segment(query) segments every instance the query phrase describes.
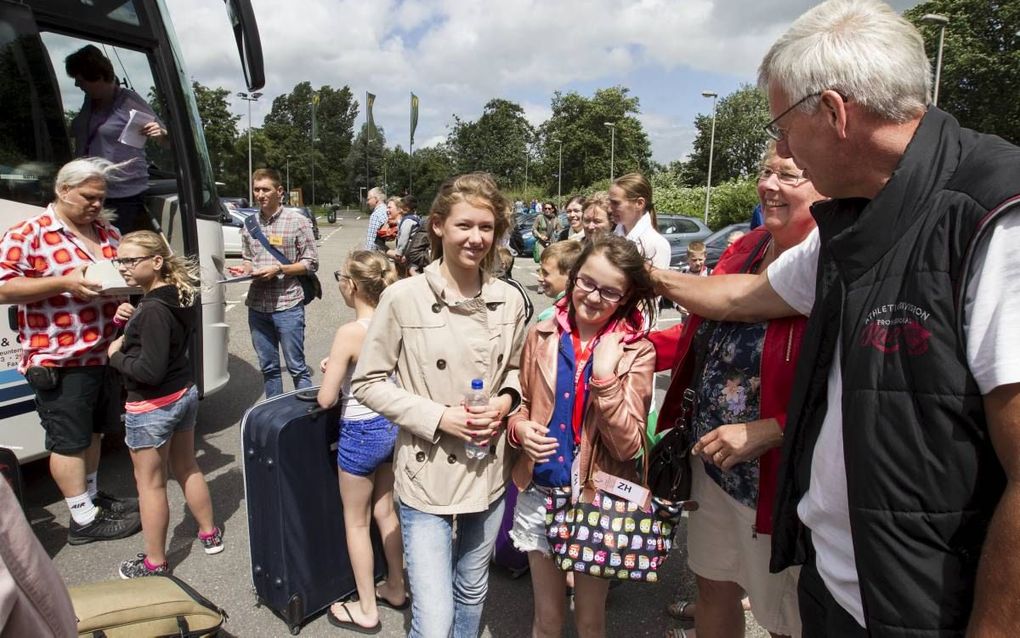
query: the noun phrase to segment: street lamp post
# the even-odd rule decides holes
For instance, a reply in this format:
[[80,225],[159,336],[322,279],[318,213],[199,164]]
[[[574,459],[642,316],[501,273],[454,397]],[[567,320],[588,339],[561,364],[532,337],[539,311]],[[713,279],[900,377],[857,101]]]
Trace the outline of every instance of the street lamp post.
[[252,102],[256,101],[262,96],[262,92],[245,93],[247,92],[238,92],[236,96],[248,102],[248,129],[247,133],[248,143],[248,193],[251,194],[252,182],[252,146],[251,123],[251,106]]
[[704,216],[704,221],[707,225],[708,221],[712,178],[712,169],[714,149],[714,137],[716,118],[716,108],[717,92],[703,91],[702,96],[708,98],[712,98],[712,118],[707,176],[707,181]]
[[310,134],[311,140],[311,206],[315,206],[315,152],[316,132],[316,125],[315,121],[316,115],[316,103],[314,100],[310,102],[312,122]]
[[530,153],[526,147],[525,159],[524,178],[524,196],[527,197],[528,183],[528,173],[529,157]]
[[610,178],[610,182],[612,182],[615,176],[615,133],[616,123],[610,122],[604,122],[605,126],[610,128],[611,132],[611,155]]
[[939,40],[936,63],[933,96],[933,106],[937,106],[939,93],[940,76],[942,63],[944,40],[945,30],[949,20],[946,16],[935,14],[926,14],[920,19],[924,22],[939,25]]
[[562,206],[562,159],[563,143],[561,139],[553,139],[552,141],[559,144],[558,179],[558,206]]
[[287,199],[289,204],[289,199],[291,192],[291,186],[289,174],[289,163],[292,156],[288,154],[286,157],[286,172],[287,194]]

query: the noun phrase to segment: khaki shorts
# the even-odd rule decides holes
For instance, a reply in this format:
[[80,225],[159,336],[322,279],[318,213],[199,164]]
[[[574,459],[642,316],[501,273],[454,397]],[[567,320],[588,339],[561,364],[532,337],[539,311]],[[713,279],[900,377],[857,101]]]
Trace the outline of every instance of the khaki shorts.
[[700,459],[693,458],[692,498],[698,502],[699,509],[690,513],[687,528],[688,566],[700,577],[716,581],[737,583],[745,590],[750,598],[753,616],[762,627],[775,634],[801,636],[801,629],[797,592],[800,567],[789,568],[778,574],[770,574],[771,536],[758,533],[756,539],[751,531],[756,519],[755,511],[732,498],[708,476]]

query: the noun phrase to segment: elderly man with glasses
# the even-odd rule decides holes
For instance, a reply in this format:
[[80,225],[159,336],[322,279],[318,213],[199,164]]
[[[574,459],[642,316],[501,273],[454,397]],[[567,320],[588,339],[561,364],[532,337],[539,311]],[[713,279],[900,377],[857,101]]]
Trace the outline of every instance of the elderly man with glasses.
[[810,313],[785,432],[773,539],[772,570],[803,563],[799,595],[805,636],[917,636],[1012,635],[1020,624],[1020,554],[1015,545],[1020,535],[1020,344],[1014,335],[1020,320],[1020,258],[1013,247],[1020,243],[1020,149],[998,138],[965,129],[951,116],[930,105],[930,67],[919,32],[889,7],[875,0],[830,0],[808,11],[771,47],[758,73],[775,118],[767,127],[781,156],[792,157],[820,193],[831,198],[812,207],[819,230],[760,274],[697,278],[656,270],[655,276],[663,294],[707,317],[742,321]]

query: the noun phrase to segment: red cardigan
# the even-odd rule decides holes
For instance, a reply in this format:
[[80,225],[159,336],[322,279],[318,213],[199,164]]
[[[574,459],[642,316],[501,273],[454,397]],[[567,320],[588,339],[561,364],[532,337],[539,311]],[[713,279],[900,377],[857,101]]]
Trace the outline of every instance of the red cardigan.
[[[785,430],[787,405],[790,398],[799,351],[806,323],[806,317],[796,316],[768,322],[761,359],[760,419],[775,418]],[[672,377],[657,422],[657,431],[672,427],[677,418],[683,392],[693,380],[695,355],[691,348],[694,336],[704,318],[692,314],[684,325],[650,334],[649,338],[656,347],[656,370],[672,369]],[[781,455],[780,447],[769,449],[760,457],[759,494],[754,532],[772,534],[772,509],[775,497],[779,463]],[[767,231],[759,227],[741,238],[723,254],[712,275],[742,272],[754,253],[755,261],[761,257],[767,245]]]

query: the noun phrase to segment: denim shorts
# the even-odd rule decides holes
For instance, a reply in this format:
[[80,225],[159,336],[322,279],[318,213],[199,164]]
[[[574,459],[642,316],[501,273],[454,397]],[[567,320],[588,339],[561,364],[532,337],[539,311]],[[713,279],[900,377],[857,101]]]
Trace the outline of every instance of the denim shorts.
[[533,483],[518,495],[513,518],[513,523],[509,535],[515,547],[522,552],[537,551],[547,557],[551,556],[551,549],[549,545],[546,530],[546,499],[547,495],[570,488],[556,488],[540,486]]
[[133,450],[148,448],[158,448],[167,443],[175,433],[194,429],[197,421],[198,403],[198,395],[196,386],[191,386],[182,397],[172,403],[157,409],[139,414],[127,413],[125,423],[125,440],[128,447]]
[[366,420],[341,420],[340,425],[337,459],[338,465],[342,471],[359,476],[367,476],[372,474],[380,464],[392,462],[394,446],[397,434],[397,427],[384,417],[377,416]]

